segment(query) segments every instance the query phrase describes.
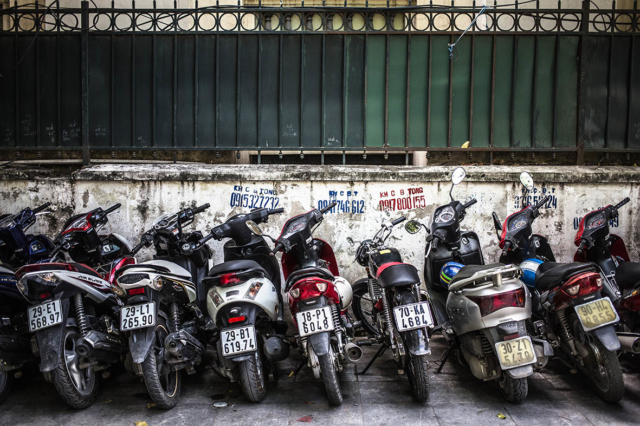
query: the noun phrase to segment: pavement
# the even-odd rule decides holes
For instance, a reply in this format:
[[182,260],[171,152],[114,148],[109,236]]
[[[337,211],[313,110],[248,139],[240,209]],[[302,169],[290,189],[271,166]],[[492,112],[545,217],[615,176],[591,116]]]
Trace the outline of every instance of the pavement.
[[[339,407],[328,406],[322,381],[315,379],[308,368],[304,368],[296,375],[291,374],[303,359],[293,351],[289,359],[279,364],[276,379],[270,385],[266,399],[258,404],[247,402],[237,384],[227,382],[215,375],[208,366],[201,366],[197,374],[184,376],[181,400],[173,410],[165,411],[153,407],[144,385],[139,379],[118,369],[101,382],[101,389],[96,404],[80,412],[67,407],[58,397],[53,386],[45,382],[37,372],[15,380],[12,394],[0,408],[0,425],[133,425],[137,422],[146,422],[148,426],[211,425],[239,426],[260,425],[304,425],[306,419],[312,425],[508,425],[592,425],[637,424],[640,417],[640,358],[622,360],[626,389],[624,398],[620,404],[606,404],[590,389],[589,382],[578,374],[571,374],[568,367],[558,361],[551,361],[545,369],[529,378],[529,396],[522,404],[510,404],[503,399],[496,383],[478,381],[451,356],[440,374],[434,374],[445,346],[442,339],[436,335],[432,341],[430,400],[425,405],[412,402],[407,377],[399,374],[389,352],[375,362],[366,375],[355,375],[355,369],[362,370],[375,353],[377,347],[365,347],[364,357],[358,364],[347,364],[340,377],[345,402]],[[227,402],[227,407],[215,408],[214,402]]]

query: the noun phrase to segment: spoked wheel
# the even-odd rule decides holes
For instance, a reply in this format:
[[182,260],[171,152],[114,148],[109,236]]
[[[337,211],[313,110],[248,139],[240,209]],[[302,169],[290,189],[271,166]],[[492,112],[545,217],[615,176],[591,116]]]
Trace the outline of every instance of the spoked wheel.
[[336,406],[341,405],[343,401],[336,365],[336,357],[331,347],[328,354],[318,356],[318,362],[319,360],[321,374],[324,384],[328,399],[330,404]]
[[13,379],[13,372],[8,372],[0,368],[0,404],[2,404],[7,398],[10,392]]
[[407,354],[405,358],[406,360],[406,367],[407,375],[414,400],[417,402],[424,403],[429,399],[430,387],[428,369],[428,363],[427,356],[425,355],[416,356],[416,355]]
[[527,378],[516,379],[504,371],[502,373],[502,377],[499,381],[501,392],[504,398],[508,401],[514,403],[520,403],[528,396],[528,382]]
[[155,332],[155,340],[145,360],[142,364],[143,375],[148,392],[153,401],[159,409],[172,409],[177,403],[180,395],[181,387],[181,376],[179,370],[171,371],[170,366],[164,362],[164,342],[169,333],[165,321],[163,317],[159,317]]
[[368,288],[368,279],[362,279],[355,282],[352,287],[353,295],[353,303],[352,305],[354,314],[358,321],[360,321],[365,331],[368,335],[374,335],[378,334],[376,324],[376,316],[375,307]]
[[67,328],[64,335],[64,340],[63,351],[60,355],[57,368],[53,372],[53,382],[58,393],[65,402],[72,407],[78,409],[86,408],[94,403],[98,390],[98,377],[92,366],[83,358],[78,355],[76,351],[76,342],[81,336],[78,330],[71,328]]
[[576,363],[581,371],[588,376],[598,395],[604,400],[611,403],[616,403],[620,401],[624,394],[624,383],[621,368],[616,353],[605,348],[603,344],[596,338],[585,332],[576,314],[574,312],[570,317],[570,322],[575,335],[578,341],[577,344],[581,345],[586,349],[589,354],[584,360],[584,365]]
[[260,348],[248,359],[239,363],[240,377],[240,384],[244,394],[247,399],[252,402],[260,402],[265,398],[267,389],[265,377],[265,372]]

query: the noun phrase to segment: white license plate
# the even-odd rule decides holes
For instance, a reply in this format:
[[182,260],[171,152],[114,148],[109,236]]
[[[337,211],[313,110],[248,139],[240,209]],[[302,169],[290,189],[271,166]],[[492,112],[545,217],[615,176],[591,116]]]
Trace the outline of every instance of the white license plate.
[[300,337],[316,334],[322,332],[334,330],[334,326],[331,309],[328,305],[327,307],[313,309],[296,313],[296,320],[298,327]]
[[121,309],[121,325],[120,330],[125,331],[149,327],[151,326],[155,326],[156,322],[156,313],[155,302],[145,304],[126,306]]
[[55,300],[53,301],[47,302],[37,306],[29,307],[28,310],[29,330],[32,332],[53,326],[62,322],[62,312],[60,300]]
[[595,329],[611,324],[619,322],[619,317],[608,296],[582,305],[575,306],[575,309],[578,316],[585,331],[589,331]]
[[394,307],[394,315],[398,331],[400,332],[410,330],[433,326],[433,321],[428,302],[421,302],[412,304]]
[[254,325],[250,325],[244,327],[222,330],[221,335],[222,350],[225,357],[248,352],[253,352],[257,349]]
[[529,336],[525,336],[519,338],[495,343],[496,349],[501,366],[504,370],[535,363],[537,359],[533,347],[532,342]]

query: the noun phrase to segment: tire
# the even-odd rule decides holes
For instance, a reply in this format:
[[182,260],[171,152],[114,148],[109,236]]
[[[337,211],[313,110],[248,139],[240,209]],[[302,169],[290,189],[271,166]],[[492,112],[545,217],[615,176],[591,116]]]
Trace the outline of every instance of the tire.
[[332,348],[329,353],[324,355],[318,356],[321,374],[330,405],[337,406],[341,405],[343,401],[338,375],[333,361],[335,357]]
[[407,353],[406,358],[406,367],[407,375],[413,398],[417,402],[424,403],[428,400],[430,392],[430,387],[427,356],[423,355],[417,356]]
[[370,296],[368,286],[368,279],[360,279],[354,283],[352,287],[353,295],[352,309],[357,320],[361,323],[363,328],[368,335],[373,336],[379,334],[377,327]]
[[0,404],[2,404],[8,397],[10,393],[13,380],[13,372],[8,372],[4,370],[0,369]]
[[[589,352],[589,357],[585,359],[585,366],[577,364],[580,370],[588,376],[597,394],[605,401],[611,403],[616,403],[620,401],[624,394],[624,380],[618,358],[616,352],[610,351],[595,337],[586,335],[576,314],[574,312],[570,317],[570,321],[574,330],[575,336],[585,336],[586,340],[581,340]],[[600,356],[596,356],[599,352]]]
[[521,403],[528,396],[528,378],[523,378],[515,379],[504,370],[502,380],[499,381],[500,389],[503,396],[507,401],[514,403]]
[[76,409],[83,409],[88,407],[93,404],[97,396],[99,385],[99,377],[90,365],[82,370],[79,366],[81,357],[75,352],[75,343],[82,336],[77,329],[68,327],[65,331],[63,339],[63,350],[59,357],[58,364],[54,370],[52,375],[53,383],[58,393],[65,403]]
[[265,372],[262,357],[259,348],[250,359],[243,361],[239,364],[240,380],[240,385],[245,396],[250,402],[260,402],[265,398],[267,390],[267,384],[265,378]]
[[156,325],[155,340],[141,366],[144,380],[147,390],[151,398],[158,408],[167,410],[175,407],[179,400],[181,389],[181,370],[171,371],[169,367],[163,363],[164,346],[164,342],[169,332],[165,320],[162,316],[158,316],[158,321]]

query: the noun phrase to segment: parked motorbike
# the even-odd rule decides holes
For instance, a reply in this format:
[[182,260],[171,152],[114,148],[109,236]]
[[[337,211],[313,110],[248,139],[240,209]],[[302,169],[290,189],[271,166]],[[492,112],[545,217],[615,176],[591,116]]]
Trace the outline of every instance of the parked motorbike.
[[587,261],[597,264],[604,279],[602,292],[611,299],[622,321],[618,324],[618,337],[620,341],[622,350],[631,353],[640,354],[640,263],[631,262],[624,241],[620,236],[610,233],[609,226],[612,221],[618,218],[618,210],[631,200],[626,198],[614,206],[610,205],[606,207],[589,213],[582,218],[574,241],[578,248],[574,257],[574,261],[581,262]]
[[263,208],[254,210],[247,214],[238,214],[228,219],[225,223],[215,227],[199,244],[203,244],[210,239],[229,239],[224,245],[224,262],[213,267],[202,281],[208,290],[207,311],[219,330],[219,334],[213,337],[217,350],[217,367],[221,374],[233,381],[238,381],[246,398],[253,402],[260,402],[266,395],[268,378],[272,379],[275,371],[275,362],[286,359],[290,349],[285,339],[287,324],[282,317],[282,302],[280,268],[258,225],[268,221],[269,216],[284,212],[282,208],[271,210]]
[[206,289],[202,281],[209,270],[210,250],[207,245],[195,246],[202,237],[202,233],[198,231],[186,233],[183,229],[193,222],[195,215],[207,210],[209,203],[193,209],[189,208],[176,213],[163,215],[154,221],[152,228],[143,235],[141,241],[131,252],[135,255],[141,248],[154,245],[156,254],[153,260],[127,266],[121,269],[117,278],[118,285],[126,292],[126,304],[122,309],[120,317],[120,330],[128,335],[129,351],[125,365],[130,372],[143,378],[149,394],[158,408],[171,409],[177,404],[181,390],[181,371],[185,369],[189,375],[195,373],[194,366],[200,363],[206,350],[206,344],[215,329],[213,322],[202,314],[206,309]]
[[[594,263],[576,263],[564,264],[548,261],[554,258],[546,239],[534,240],[531,225],[551,196],[546,196],[536,203],[508,216],[502,226],[494,212],[493,217],[502,250],[501,261],[513,263],[538,263],[530,289],[533,297],[533,315],[530,330],[531,334],[546,340],[570,363],[589,377],[600,397],[609,402],[617,402],[623,397],[624,383],[616,352],[621,347],[614,326],[620,320],[610,299],[602,295],[603,279]],[[532,192],[534,179],[524,171],[519,178],[527,191]]]
[[347,358],[355,361],[361,357],[362,350],[353,343],[353,326],[347,310],[352,301],[352,288],[348,281],[339,276],[339,269],[332,247],[326,242],[313,237],[312,232],[323,220],[323,214],[335,207],[338,202],[333,202],[321,210],[316,209],[289,219],[285,224],[272,253],[283,252],[281,260],[288,302],[298,334],[296,338],[296,342],[316,378],[322,377],[330,405],[340,405],[343,400],[338,375],[342,369]]
[[[382,343],[381,347],[363,371],[357,374],[363,375],[378,357],[390,347],[401,374],[406,370],[413,397],[417,402],[426,402],[429,396],[429,377],[427,356],[431,353],[429,346],[428,328],[433,327],[433,320],[428,302],[423,302],[420,287],[420,280],[416,268],[412,265],[404,263],[398,249],[387,247],[386,242],[394,227],[407,219],[402,217],[384,224],[372,239],[360,242],[356,254],[356,261],[367,270],[368,277],[355,282],[353,286],[353,312],[369,336],[377,343]],[[354,241],[348,237],[349,244],[354,246]]]
[[438,329],[449,343],[437,372],[439,373],[453,350],[460,354],[475,377],[483,381],[496,380],[505,399],[517,403],[523,401],[528,393],[528,377],[533,374],[533,367],[541,368],[546,364],[549,348],[545,351],[545,341],[535,341],[528,335],[525,322],[531,317],[531,295],[520,279],[522,272],[517,266],[499,264],[485,265],[478,237],[474,232],[460,232],[460,223],[465,217],[466,209],[477,202],[474,198],[465,204],[453,200],[452,189],[463,180],[466,174],[463,168],[456,168],[452,174],[451,202],[436,209],[429,228],[416,221],[409,221],[404,228],[413,235],[425,227],[428,234],[426,251],[425,278],[432,306],[439,324]]
[[118,204],[106,210],[99,208],[73,217],[65,223],[63,230],[54,242],[55,246],[50,257],[55,258],[58,253],[66,253],[74,262],[40,263],[23,266],[16,273],[18,290],[32,306],[28,308],[28,330],[36,335],[31,341],[34,354],[40,358],[40,369],[46,380],[53,383],[62,399],[73,408],[85,408],[93,403],[97,395],[99,378],[96,373],[119,361],[127,346],[114,321],[117,317],[122,304],[118,296],[123,292],[113,284],[115,273],[124,266],[134,263],[129,244],[121,237],[115,234],[101,236],[97,233],[108,223],[108,215],[119,208]]
[[16,287],[16,281],[14,268],[29,263],[33,263],[47,259],[54,246],[52,241],[44,235],[34,235],[26,234],[27,230],[35,223],[37,215],[43,213],[51,204],[46,203],[34,209],[26,208],[14,215],[6,214],[0,220],[0,287],[0,404],[8,397],[15,372],[24,366],[24,364],[34,359],[31,349],[26,312],[28,305]]

